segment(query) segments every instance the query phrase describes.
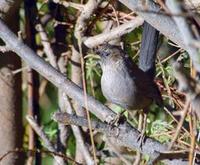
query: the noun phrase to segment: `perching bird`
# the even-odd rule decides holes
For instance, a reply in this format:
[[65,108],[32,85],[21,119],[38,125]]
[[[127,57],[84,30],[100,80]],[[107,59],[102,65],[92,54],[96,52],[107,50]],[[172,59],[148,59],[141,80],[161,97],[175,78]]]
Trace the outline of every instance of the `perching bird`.
[[154,100],[159,106],[163,106],[163,101],[159,90],[157,86],[153,80],[149,77],[147,73],[138,68],[136,64],[134,64],[132,60],[120,47],[107,44],[103,44],[96,49],[96,54],[100,56],[100,64],[102,69],[101,86],[102,91],[107,100],[124,108],[131,111],[134,110],[147,109]]

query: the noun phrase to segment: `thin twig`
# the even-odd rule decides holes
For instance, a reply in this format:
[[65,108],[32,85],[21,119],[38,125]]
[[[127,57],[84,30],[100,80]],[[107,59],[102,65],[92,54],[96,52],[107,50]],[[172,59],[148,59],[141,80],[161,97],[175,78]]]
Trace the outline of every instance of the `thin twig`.
[[124,157],[118,150],[115,146],[115,144],[114,144],[108,139],[106,139],[106,143],[109,147],[109,149],[110,147],[112,151],[118,156],[121,161],[122,161],[127,165],[131,165],[131,164],[128,160],[127,161]]
[[[147,121],[144,121],[144,115],[142,111],[139,115],[138,124],[138,129],[141,133],[143,130],[144,129],[146,128],[143,128],[143,123]],[[141,153],[137,151],[135,158],[135,160],[133,164],[134,165],[139,165],[141,160],[142,155],[141,154]]]
[[160,60],[161,65],[162,64],[169,60],[170,59],[175,56],[184,49],[179,48],[181,49],[179,49],[173,53],[166,57]]
[[[82,86],[81,68],[80,65],[80,55],[78,51],[72,46],[71,67],[71,80],[81,88]],[[75,136],[77,145],[76,150],[76,155],[75,157],[78,162],[82,162],[85,161],[84,158],[85,159],[87,159],[87,158],[87,156],[85,156],[81,153],[88,153],[90,156],[90,154],[87,149],[87,148],[84,144],[83,139],[80,128],[76,126],[72,126],[72,128],[74,135]],[[86,117],[86,113],[84,109],[79,103],[74,100],[73,101],[72,107],[69,101],[66,101],[66,104],[70,104],[69,105],[67,109],[67,112],[71,114],[73,114],[73,109],[78,116],[82,116]],[[84,145],[79,145],[82,144]],[[66,99],[68,99],[67,97]],[[89,160],[86,161],[87,162]],[[84,151],[85,150],[87,151]],[[92,158],[91,159],[92,161]]]
[[196,125],[197,127],[196,123],[197,125],[196,121],[196,117],[194,113],[191,113],[190,116],[189,120],[190,124],[191,141],[190,149],[189,158],[189,165],[194,165],[195,157],[194,158],[196,143],[196,127],[197,129]]
[[57,3],[62,5],[67,8],[68,7],[72,7],[78,10],[82,11],[84,7],[84,5],[72,2],[69,2],[61,0],[53,0],[54,3]]
[[[37,123],[34,118],[33,118],[30,116],[26,116],[26,118],[29,123],[34,130],[37,134],[42,140],[46,146],[46,147],[49,151],[57,153],[55,152],[57,152],[53,145],[49,140],[47,136],[42,129]],[[55,155],[53,155],[54,158],[58,164],[62,164],[62,159],[59,157]]]
[[19,69],[17,69],[13,71],[12,72],[13,75],[17,74],[25,70],[29,69],[29,67],[27,66],[25,66]]
[[81,59],[81,61],[82,81],[83,85],[84,103],[86,111],[88,122],[89,130],[90,134],[90,138],[92,146],[93,155],[94,159],[94,163],[97,164],[96,152],[95,147],[93,135],[92,128],[91,129],[90,114],[88,108],[89,108],[88,106],[87,91],[85,75],[85,67],[84,58],[81,45],[82,45],[83,41],[84,34],[86,30],[86,22],[91,16],[97,8],[99,4],[100,4],[102,0],[89,0],[84,6],[84,8],[77,20],[75,27],[75,31],[74,33],[76,38],[78,42],[79,51],[81,56],[80,61]]
[[187,101],[185,105],[182,113],[181,114],[181,118],[176,129],[175,135],[173,135],[173,138],[170,144],[169,145],[168,150],[172,150],[171,149],[177,139],[182,127],[188,111],[189,109],[189,101]]
[[71,158],[66,156],[66,155],[59,153],[46,150],[41,150],[39,149],[33,150],[21,148],[17,148],[13,150],[11,150],[9,151],[4,154],[0,157],[0,162],[4,159],[10,154],[15,153],[28,153],[26,152],[33,154],[38,153],[42,153],[54,155],[62,158],[65,160],[68,160],[78,165],[83,165],[77,162]]
[[58,67],[56,61],[56,57],[53,52],[53,49],[52,49],[47,35],[42,25],[43,24],[38,23],[36,26],[36,28],[41,38],[41,42],[44,48],[44,51],[47,56],[49,61],[51,65],[57,69],[58,69]]
[[[88,165],[90,165],[94,164],[94,162],[88,150],[88,149],[84,143],[84,139],[81,133],[81,131],[79,127],[72,125],[71,127],[74,135],[77,141],[77,145],[78,144],[81,151],[84,156],[85,160]],[[62,96],[65,102],[66,110],[68,113],[73,114],[73,110],[69,99],[66,95],[67,94],[63,93],[63,96]]]

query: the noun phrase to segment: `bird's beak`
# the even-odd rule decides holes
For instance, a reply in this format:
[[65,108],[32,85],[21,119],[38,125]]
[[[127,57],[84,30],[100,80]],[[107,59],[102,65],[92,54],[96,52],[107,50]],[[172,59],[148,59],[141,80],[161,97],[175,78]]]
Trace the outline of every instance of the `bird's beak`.
[[98,55],[100,58],[104,57],[105,55],[105,51],[101,49],[103,48],[100,46],[97,47],[93,49],[94,54]]
[[84,59],[91,58],[98,60],[100,60],[101,59],[99,55],[95,53],[90,53],[92,54],[89,54],[85,56],[84,55]]

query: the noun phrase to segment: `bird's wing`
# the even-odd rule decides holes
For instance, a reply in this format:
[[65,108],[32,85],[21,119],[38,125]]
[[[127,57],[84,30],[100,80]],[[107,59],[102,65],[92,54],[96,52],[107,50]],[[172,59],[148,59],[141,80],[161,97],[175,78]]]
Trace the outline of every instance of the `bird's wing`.
[[154,100],[155,100],[156,104],[160,105],[158,106],[163,106],[163,100],[160,92],[156,84],[148,75],[148,74],[141,70],[137,65],[133,63],[132,59],[127,55],[125,55],[125,64],[130,75],[133,79],[137,86],[139,90],[138,90],[141,94]]

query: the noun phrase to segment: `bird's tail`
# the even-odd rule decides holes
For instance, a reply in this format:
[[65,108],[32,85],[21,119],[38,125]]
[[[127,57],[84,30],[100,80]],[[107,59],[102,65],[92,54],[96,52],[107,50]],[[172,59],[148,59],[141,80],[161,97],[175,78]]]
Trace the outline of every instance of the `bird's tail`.
[[139,68],[141,69],[148,74],[150,78],[154,79],[155,73],[155,65],[156,55],[158,43],[159,31],[158,31],[148,23],[146,22],[144,22],[144,26],[142,36],[142,40],[140,52],[139,61]]

